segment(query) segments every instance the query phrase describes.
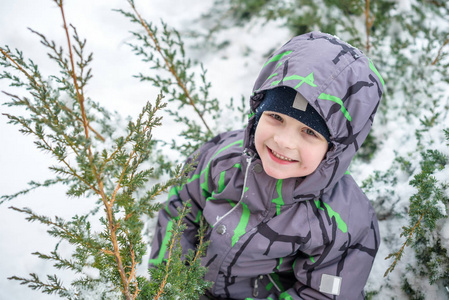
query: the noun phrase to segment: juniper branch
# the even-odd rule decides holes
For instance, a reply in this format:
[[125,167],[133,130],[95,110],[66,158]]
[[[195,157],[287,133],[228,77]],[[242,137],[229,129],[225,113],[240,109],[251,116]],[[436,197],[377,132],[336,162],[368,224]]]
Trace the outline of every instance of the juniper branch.
[[18,197],[18,196],[26,194],[38,188],[43,186],[46,187],[59,183],[63,183],[67,182],[67,179],[66,179],[58,177],[56,179],[52,179],[46,180],[42,183],[40,183],[33,181],[32,181],[27,184],[33,187],[26,189],[25,189],[11,195],[2,195],[0,198],[0,206],[3,202],[11,200]]
[[82,267],[81,269],[80,266],[76,265],[74,261],[62,258],[56,250],[52,251],[51,251],[50,255],[45,254],[38,252],[34,252],[31,254],[35,255],[41,259],[48,260],[52,260],[57,262],[54,265],[56,268],[61,269],[63,268],[70,269],[79,273],[82,271]]
[[[22,125],[21,132],[38,136],[37,147],[48,151],[58,159],[58,165],[49,168],[56,173],[56,179],[32,185],[25,193],[39,186],[45,186],[58,183],[71,184],[67,194],[79,196],[90,190],[100,196],[102,202],[97,208],[103,207],[107,217],[99,218],[105,230],[97,235],[91,237],[89,224],[86,220],[89,215],[67,222],[58,217],[54,219],[38,215],[26,208],[10,208],[26,214],[28,222],[37,221],[50,227],[48,234],[76,246],[73,260],[62,258],[56,250],[47,255],[39,252],[32,253],[43,259],[55,261],[55,266],[81,272],[88,258],[94,256],[95,262],[86,264],[99,269],[103,280],[114,282],[112,289],[120,289],[125,299],[135,299],[143,288],[139,286],[143,279],[136,275],[136,269],[145,250],[141,240],[141,231],[143,224],[139,218],[142,213],[152,214],[151,210],[161,205],[151,205],[150,201],[163,192],[175,182],[181,182],[184,177],[179,167],[174,172],[174,177],[164,183],[155,184],[144,196],[134,200],[136,190],[146,184],[153,174],[153,169],[140,170],[141,165],[149,158],[154,145],[151,140],[153,127],[160,125],[161,118],[154,114],[166,104],[161,104],[162,95],[158,97],[154,108],[148,103],[135,123],[130,122],[128,134],[115,140],[116,144],[111,155],[105,148],[101,153],[96,151],[97,144],[91,140],[95,137],[104,141],[90,125],[96,119],[87,111],[91,102],[85,95],[83,89],[90,76],[90,71],[85,69],[92,56],[87,57],[83,54],[85,42],[79,38],[75,27],[67,23],[62,0],[53,0],[59,7],[63,22],[63,27],[67,41],[68,51],[64,51],[42,35],[32,30],[41,37],[41,43],[50,49],[49,57],[58,63],[63,77],[50,76],[59,84],[59,89],[53,89],[50,82],[43,79],[36,65],[31,61],[25,64],[21,52],[17,51],[16,58],[8,49],[3,51],[3,66],[14,69],[28,78],[24,80],[4,72],[0,77],[10,79],[13,86],[25,87],[30,90],[35,102],[26,98],[12,95],[11,105],[21,105],[30,109],[32,115],[28,118],[7,115],[13,124]],[[73,111],[59,100],[59,91],[67,92],[70,98],[74,100],[76,107]],[[81,279],[73,282],[73,286],[91,287],[104,281],[98,280]],[[29,282],[35,281],[37,286],[46,286],[36,277],[30,280],[17,277],[13,279]],[[54,276],[49,276],[50,286],[58,288],[58,279]],[[74,32],[73,38],[76,42],[72,44],[69,32]],[[182,73],[178,78],[179,82],[184,81]],[[207,96],[207,84],[202,91]],[[100,112],[107,116],[101,109],[92,104]],[[195,94],[190,100],[198,101]],[[188,75],[186,80],[192,80],[192,75]],[[68,159],[74,158],[78,165]],[[186,92],[189,87],[183,82]],[[172,265],[176,265],[176,256],[173,261]],[[171,64],[175,68],[177,61]],[[194,262],[198,262],[198,254]],[[183,105],[188,103],[183,99]],[[198,113],[205,114],[198,109]]]
[[[27,98],[20,98],[19,96],[4,92],[4,93],[12,98],[15,104],[24,105],[32,112],[36,115],[40,117],[40,121],[48,126],[58,134],[49,136],[54,140],[61,141],[59,135],[63,137],[66,143],[78,157],[80,149],[76,146],[71,137],[67,135],[64,129],[64,125],[59,122],[57,116],[53,114],[52,110],[49,106],[47,102],[44,97],[40,98],[46,109],[44,114],[37,108],[33,105],[30,102]],[[17,117],[4,113],[2,114],[11,120],[16,120],[17,122]],[[51,117],[49,118],[45,117],[46,113]],[[36,136],[41,139],[41,135]]]
[[[140,124],[145,112],[149,113],[148,120],[144,122],[144,126],[140,134],[145,136],[151,136],[151,132],[153,127],[159,124],[159,119],[155,119],[155,114],[158,110],[162,109],[166,105],[161,103],[163,97],[161,93],[157,98],[154,108],[152,108],[151,104],[147,103],[147,106],[143,108],[142,112],[138,118],[137,123]],[[138,148],[142,146],[139,145],[149,143],[149,139],[148,141],[136,141],[132,152],[131,152],[127,161],[123,167],[120,177],[114,190],[111,197],[111,205],[115,200],[116,195],[121,186],[121,184],[125,176],[131,162],[138,154]],[[140,155],[138,159],[135,163],[135,165],[140,165],[145,158],[145,155]],[[134,167],[134,170],[130,177],[130,181],[132,180],[136,170]],[[138,125],[136,128],[140,128]]]
[[439,48],[437,56],[435,58],[431,64],[431,65],[435,65],[439,60],[441,56],[442,49],[448,44],[449,44],[449,36],[443,43],[441,47]]
[[63,286],[61,282],[56,275],[47,275],[48,283],[45,283],[41,281],[37,274],[33,273],[30,273],[31,279],[28,279],[16,276],[8,277],[9,280],[14,280],[21,281],[20,285],[28,285],[31,289],[36,290],[42,290],[43,293],[50,294],[56,293],[62,297],[66,297],[70,295],[70,292]]
[[[73,57],[71,41],[64,13],[63,2],[62,0],[54,0],[59,7],[60,8],[61,14],[63,21],[63,25],[66,35],[68,46],[69,55],[71,66],[71,70],[69,70],[69,74],[72,76],[76,91],[77,95],[77,99],[79,103],[81,111],[81,114],[85,131],[86,138],[89,138],[88,123],[89,123],[86,117],[86,113],[84,105],[84,96],[82,91],[78,85],[78,80],[77,76],[75,72],[74,61]],[[92,155],[90,148],[89,149],[90,155]]]
[[[5,51],[1,46],[0,48],[0,52],[22,73],[26,76],[31,83],[31,87],[37,90],[39,90],[35,88],[44,88],[44,86],[43,85],[38,83],[35,78],[28,73],[15,59],[11,56],[9,51]],[[75,118],[78,122],[82,123],[84,121],[76,115],[71,109],[64,105],[59,104],[61,103],[56,102],[56,105],[61,109],[65,111],[71,116]],[[88,128],[95,134],[97,138],[105,142],[105,138],[93,128],[88,123]],[[44,36],[32,30],[31,31],[35,33],[36,33],[42,37]],[[9,94],[4,92],[2,92],[10,96],[13,96]]]
[[182,89],[186,97],[189,101],[189,103],[193,108],[205,126],[209,133],[213,133],[212,132],[199,109],[196,107],[195,102],[190,94],[190,93],[186,86],[182,81],[175,70],[175,66],[170,62],[168,58],[162,50],[160,46],[158,41],[150,29],[137,10],[132,0],[128,0],[128,2],[132,8],[138,19],[140,23],[144,28],[147,33],[150,37],[154,44],[155,50],[160,54],[164,61],[166,66],[169,71],[174,77],[176,81],[178,86]]
[[[57,152],[53,146],[47,141],[43,135],[30,127],[25,120],[8,114],[3,114],[10,119],[14,120],[19,123],[25,128],[27,133],[31,133],[36,136],[45,144],[40,147],[52,153],[58,157],[59,161],[63,163],[67,168],[70,172],[63,172],[66,174],[71,175],[77,178],[81,182],[85,184],[97,194],[101,195],[101,191],[96,188],[90,183],[84,179],[81,175],[79,175],[76,171],[67,161],[65,157],[59,156]],[[39,146],[39,143],[36,144]]]
[[412,242],[412,237],[415,230],[419,228],[421,221],[425,214],[425,212],[423,212],[420,216],[419,220],[417,222],[411,230],[406,240],[403,244],[400,250],[387,256],[385,259],[388,259],[394,257],[395,259],[388,269],[386,271],[384,274],[384,278],[385,277],[394,270],[395,267],[401,258],[404,250],[408,243]]
[[41,87],[29,73],[25,70],[10,56],[8,52],[6,52],[1,46],[0,48],[0,52],[15,65],[18,70],[19,70],[28,77],[28,79],[39,87]]
[[183,219],[186,214],[187,208],[187,204],[183,206],[182,210],[179,215],[175,227],[174,225],[173,234],[171,238],[168,253],[168,258],[165,267],[165,276],[162,281],[160,285],[159,289],[156,295],[153,299],[154,300],[155,300],[159,299],[162,294],[167,283],[167,280],[170,274],[169,269],[170,269],[170,265],[172,258],[172,253],[176,244],[176,240],[179,239],[179,229],[183,227],[182,226]]
[[[119,226],[114,220],[113,205],[112,199],[109,199],[104,190],[104,183],[94,163],[94,159],[91,146],[90,144],[86,145],[88,154],[89,164],[98,184],[98,191],[104,204],[107,216],[109,233],[113,247],[113,251],[119,273],[122,283],[122,291],[126,299],[131,299],[129,288],[129,284],[123,264],[116,233]],[[69,57],[71,66],[71,70],[68,71],[73,80],[78,102],[80,106],[82,120],[83,120],[84,133],[87,140],[89,140],[89,124],[84,104],[85,99],[81,86],[81,89],[78,84],[78,78],[75,69],[71,41],[68,29],[63,6],[63,0],[54,0],[60,9],[63,21],[63,25],[68,45]]]
[[67,240],[70,244],[78,244],[86,247],[95,251],[100,251],[104,253],[112,253],[110,250],[99,247],[98,243],[91,239],[92,238],[82,236],[72,231],[70,231],[66,221],[61,218],[57,217],[55,221],[48,217],[40,215],[38,215],[28,208],[18,208],[11,205],[10,209],[23,213],[27,214],[26,220],[30,222],[37,221],[47,226],[53,226],[53,229],[48,231],[49,234],[55,237],[60,238]]

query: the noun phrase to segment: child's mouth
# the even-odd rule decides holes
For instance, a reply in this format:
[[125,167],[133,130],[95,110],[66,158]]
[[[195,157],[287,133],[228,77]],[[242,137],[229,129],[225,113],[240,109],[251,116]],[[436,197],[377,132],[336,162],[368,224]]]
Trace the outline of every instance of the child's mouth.
[[269,153],[271,158],[275,161],[282,164],[285,164],[299,162],[296,160],[294,160],[284,156],[278,153],[270,148],[267,147]]

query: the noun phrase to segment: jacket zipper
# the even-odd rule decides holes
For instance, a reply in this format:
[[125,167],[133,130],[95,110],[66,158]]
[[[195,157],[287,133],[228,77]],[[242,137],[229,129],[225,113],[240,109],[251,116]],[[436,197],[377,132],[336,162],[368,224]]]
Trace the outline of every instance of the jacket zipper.
[[213,228],[223,219],[233,212],[241,203],[243,199],[245,192],[249,170],[251,163],[254,158],[254,154],[253,156],[249,156],[247,159],[247,166],[244,177],[244,183],[240,198],[238,203],[230,210],[227,213],[220,217],[219,218],[218,216],[216,221],[212,226]]

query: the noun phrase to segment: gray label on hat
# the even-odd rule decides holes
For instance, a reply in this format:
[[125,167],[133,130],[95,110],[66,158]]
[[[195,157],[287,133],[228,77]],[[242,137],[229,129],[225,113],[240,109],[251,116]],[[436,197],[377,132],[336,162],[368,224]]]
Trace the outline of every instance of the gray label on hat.
[[300,93],[296,93],[296,94],[292,107],[299,110],[304,111],[306,111],[308,103],[307,101]]

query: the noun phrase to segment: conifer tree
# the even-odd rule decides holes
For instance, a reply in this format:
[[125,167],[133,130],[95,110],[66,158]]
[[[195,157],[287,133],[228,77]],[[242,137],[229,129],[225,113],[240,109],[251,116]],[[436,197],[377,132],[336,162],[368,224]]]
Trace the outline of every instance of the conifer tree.
[[[39,188],[62,184],[67,186],[67,197],[86,197],[96,201],[96,209],[88,214],[73,216],[69,221],[57,216],[53,218],[42,215],[29,208],[9,207],[14,210],[25,214],[28,221],[48,225],[48,233],[59,240],[51,253],[34,252],[39,258],[52,262],[56,269],[68,269],[79,276],[68,285],[64,285],[57,274],[50,274],[43,280],[35,272],[26,277],[16,275],[9,278],[36,290],[70,299],[84,299],[90,297],[98,299],[195,299],[211,284],[202,280],[206,269],[200,265],[200,258],[207,244],[200,242],[197,249],[182,259],[179,238],[185,226],[182,221],[189,208],[185,207],[173,229],[173,235],[169,244],[170,252],[163,269],[151,270],[148,276],[137,275],[137,268],[142,262],[147,246],[142,237],[145,217],[152,217],[162,206],[153,200],[174,184],[182,184],[191,165],[172,167],[173,162],[162,161],[153,136],[153,131],[162,124],[162,118],[158,115],[165,106],[163,93],[156,95],[153,103],[148,102],[134,121],[129,121],[125,128],[117,128],[117,117],[89,98],[85,92],[92,75],[89,67],[94,55],[86,53],[86,41],[79,36],[76,28],[66,21],[63,0],[54,0],[60,11],[67,43],[66,47],[57,45],[43,34],[30,30],[40,37],[41,43],[48,51],[49,58],[59,66],[60,74],[44,75],[36,64],[19,50],[13,50],[8,46],[0,47],[0,78],[28,93],[25,97],[4,92],[11,100],[5,105],[25,108],[27,113],[23,115],[4,113],[10,123],[19,127],[21,132],[34,138],[36,147],[51,155],[56,163],[49,168],[56,174],[54,178],[41,182],[31,181],[29,188],[11,195],[2,195],[0,204]],[[174,40],[164,24],[164,32],[160,38],[156,27],[144,21],[136,10],[133,1],[128,1],[134,13],[123,13],[144,28],[146,36],[138,35],[147,43],[142,47],[147,55],[161,57],[181,91],[171,96],[181,102],[180,106],[192,106],[201,119],[205,112],[212,113],[215,109],[211,101],[203,101],[199,109],[197,102],[201,102],[192,84],[192,79],[184,72],[190,66],[179,64],[171,46],[175,44],[183,47],[178,37]],[[203,140],[212,134],[205,121],[200,125],[188,122],[189,131],[199,140]],[[64,257],[58,249],[62,242],[73,246],[73,252],[70,257]],[[164,182],[154,183],[161,174],[168,174],[170,179]],[[162,91],[168,92],[168,82],[161,84]],[[189,151],[191,145],[181,145],[182,150]],[[100,223],[100,230],[94,229],[93,223]],[[198,234],[201,241],[204,228]],[[167,43],[161,46],[159,39]],[[177,122],[185,120],[178,117]]]

